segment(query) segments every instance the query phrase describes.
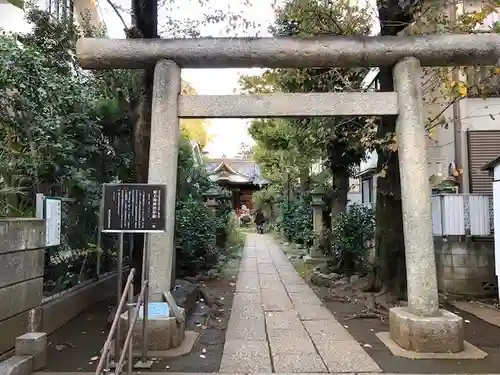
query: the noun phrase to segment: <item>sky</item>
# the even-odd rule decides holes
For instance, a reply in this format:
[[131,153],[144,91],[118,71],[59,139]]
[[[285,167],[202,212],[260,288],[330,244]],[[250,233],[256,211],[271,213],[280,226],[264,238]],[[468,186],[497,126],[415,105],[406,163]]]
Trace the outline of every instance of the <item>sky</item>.
[[[251,6],[244,5],[244,0],[178,0],[180,5],[168,10],[168,15],[177,20],[183,20],[190,19],[194,21],[200,21],[204,14],[210,14],[217,9],[227,13],[242,15],[244,20],[254,25],[245,29],[238,27],[229,34],[225,29],[227,23],[201,26],[199,30],[202,36],[269,36],[267,29],[274,22],[273,0],[250,0]],[[249,120],[237,119],[211,119],[209,129],[210,140],[205,149],[211,157],[235,157],[240,150],[242,144],[250,145],[254,143],[248,132]],[[238,80],[241,74],[259,74],[263,69],[184,69],[181,76],[201,95],[213,95],[234,94],[238,92]],[[0,0],[0,26],[6,30],[18,32],[27,30],[29,27],[23,19],[23,11],[12,6],[4,0]],[[98,0],[98,4],[110,38],[126,38],[123,31],[124,25],[107,0]],[[129,0],[112,0],[114,4],[118,6],[127,26],[130,22]],[[166,19],[167,11],[164,7],[160,7],[159,16],[159,29],[162,30]],[[369,1],[370,7],[375,10],[375,0],[359,0],[364,2]],[[38,0],[43,7],[46,0]],[[163,0],[158,3],[167,2]]]
[[[242,144],[253,145],[253,140],[248,133],[249,120],[237,119],[211,119],[209,129],[210,140],[205,149],[210,157],[235,157],[238,153]],[[259,74],[262,69],[183,69],[182,78],[188,82],[200,95],[224,95],[234,94],[239,89],[238,80],[241,74]],[[244,11],[244,19],[262,26],[238,32],[238,36],[252,36],[256,35],[267,36],[267,26],[273,22],[274,16],[270,0],[253,0],[253,5],[249,7],[242,5],[242,0],[231,0],[231,12],[238,14]],[[103,0],[100,0],[101,11],[111,38],[123,38],[123,25],[109,4]],[[210,9],[200,6],[198,0],[182,0],[183,5],[175,10],[175,19],[186,19],[193,18],[193,14],[203,14],[210,13]],[[203,36],[228,36],[222,25],[201,26],[200,31]],[[227,10],[229,0],[210,0],[208,8]],[[160,29],[161,31],[162,15],[160,10],[159,17]]]

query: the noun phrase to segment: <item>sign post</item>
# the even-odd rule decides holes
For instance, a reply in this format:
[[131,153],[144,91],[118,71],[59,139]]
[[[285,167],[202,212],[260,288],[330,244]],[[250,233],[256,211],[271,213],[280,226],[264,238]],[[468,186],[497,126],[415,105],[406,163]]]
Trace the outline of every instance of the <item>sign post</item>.
[[166,227],[165,215],[164,208],[166,196],[166,185],[142,184],[105,184],[103,191],[103,232],[112,233],[147,233],[164,232]]
[[36,193],[36,217],[45,220],[45,243],[46,247],[52,247],[59,246],[61,243],[62,211],[62,198],[58,197],[48,197],[40,193]]
[[[117,272],[118,270],[117,307],[120,301],[122,292],[124,233],[153,233],[166,232],[166,214],[165,209],[166,191],[166,185],[156,184],[126,184],[114,183],[103,185],[100,222],[103,233],[119,233],[119,242]],[[148,310],[148,293],[146,289],[143,306],[143,340],[142,363],[147,363],[147,332]],[[148,279],[149,268],[148,261],[147,234],[144,243],[142,271],[142,282]],[[120,330],[117,330],[115,340],[115,360],[120,352]]]

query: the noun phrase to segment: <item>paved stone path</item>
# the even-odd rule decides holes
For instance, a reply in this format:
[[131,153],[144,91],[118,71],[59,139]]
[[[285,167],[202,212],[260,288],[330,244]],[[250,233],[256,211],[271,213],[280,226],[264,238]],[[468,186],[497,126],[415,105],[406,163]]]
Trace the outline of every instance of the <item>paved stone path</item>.
[[227,330],[225,346],[220,368],[220,373],[314,373],[329,372],[333,373],[380,372],[380,368],[358,343],[336,319],[297,272],[274,240],[269,235],[249,234],[246,239],[246,243],[238,275],[233,306]]

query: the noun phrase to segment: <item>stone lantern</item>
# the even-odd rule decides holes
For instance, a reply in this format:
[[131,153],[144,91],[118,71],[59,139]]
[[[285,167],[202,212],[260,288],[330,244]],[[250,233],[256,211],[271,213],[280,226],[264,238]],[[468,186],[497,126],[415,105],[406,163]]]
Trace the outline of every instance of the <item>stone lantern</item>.
[[312,197],[311,207],[312,205],[313,223],[313,232],[315,236],[313,247],[310,249],[309,253],[310,254],[303,258],[306,263],[314,264],[323,263],[327,261],[323,254],[319,246],[319,238],[322,236],[324,228],[323,227],[323,210],[326,205],[323,199],[325,192],[324,188],[320,187],[316,187],[311,193]]
[[223,205],[228,201],[231,201],[232,197],[232,196],[231,192],[225,189],[222,189],[217,198]]
[[218,189],[216,188],[210,188],[210,189],[203,194],[203,195],[205,199],[205,205],[209,210],[211,215],[215,216],[218,205],[217,198],[219,198],[221,195]]

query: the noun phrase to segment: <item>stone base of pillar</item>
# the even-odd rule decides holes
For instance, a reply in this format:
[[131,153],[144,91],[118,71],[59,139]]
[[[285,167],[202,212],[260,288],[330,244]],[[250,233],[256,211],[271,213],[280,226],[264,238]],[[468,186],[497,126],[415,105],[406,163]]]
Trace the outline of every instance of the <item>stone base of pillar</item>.
[[440,315],[432,317],[422,317],[411,313],[407,307],[396,307],[390,309],[389,318],[390,338],[401,347],[407,350],[424,353],[457,353],[464,350],[464,323],[462,317],[445,310],[439,310]]
[[[164,351],[179,347],[185,338],[185,322],[179,323],[175,317],[162,317],[148,316],[147,339],[147,343],[148,351]],[[134,351],[142,349],[143,338],[142,317],[140,315],[136,322],[133,333],[133,349]],[[128,313],[126,312],[120,316],[120,333],[121,345],[123,345],[129,327],[128,320]],[[185,314],[184,309],[180,308],[183,314]]]
[[304,263],[307,264],[317,265],[320,264],[324,264],[326,263],[328,259],[326,257],[307,255],[306,254],[303,258]]

